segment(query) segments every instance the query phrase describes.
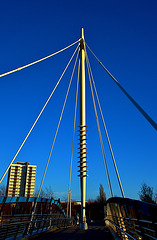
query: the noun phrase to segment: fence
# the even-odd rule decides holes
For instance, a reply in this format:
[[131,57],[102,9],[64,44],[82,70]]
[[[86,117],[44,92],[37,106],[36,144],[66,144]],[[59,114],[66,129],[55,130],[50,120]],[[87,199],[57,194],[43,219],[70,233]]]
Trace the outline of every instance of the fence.
[[27,197],[0,197],[0,239],[20,239],[26,236],[29,236],[59,227],[67,226],[72,224],[72,219],[67,219],[63,208],[59,200],[41,198]]
[[107,216],[105,220],[106,224],[112,227],[122,239],[129,239],[150,240],[157,240],[157,205],[155,204],[151,204],[135,200],[124,198],[114,197],[116,198],[110,198],[107,202]]

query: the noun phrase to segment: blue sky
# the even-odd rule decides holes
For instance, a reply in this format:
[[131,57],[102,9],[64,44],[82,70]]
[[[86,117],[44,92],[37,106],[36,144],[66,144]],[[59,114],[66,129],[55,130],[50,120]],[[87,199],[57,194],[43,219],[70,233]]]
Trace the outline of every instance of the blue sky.
[[[70,44],[79,39],[81,26],[85,31],[85,40],[97,56],[122,85],[157,123],[157,110],[156,106],[157,98],[156,92],[157,86],[157,70],[156,65],[157,57],[157,14],[157,4],[156,0],[146,1],[118,1],[114,0],[80,1],[46,0],[18,1],[5,0],[0,2],[0,74],[44,57]],[[138,199],[138,193],[141,183],[145,182],[156,190],[157,185],[156,171],[157,167],[157,137],[156,132],[107,75],[90,53],[88,53],[104,116],[126,197]],[[1,163],[0,174],[1,177],[15,154],[59,78],[75,48],[73,47],[64,52],[43,62],[13,74],[0,78],[0,107],[1,111],[0,124],[0,159]],[[37,165],[37,175],[36,186],[39,187],[54,136],[69,80],[74,62],[73,61],[66,74],[38,123],[15,161],[27,161]],[[65,198],[67,194],[71,151],[76,81],[77,74],[75,73],[69,96],[44,183],[45,187],[51,185],[56,197]],[[99,193],[99,185],[102,184],[108,198],[109,193],[101,151],[88,79],[87,77],[87,115],[88,137],[88,160],[87,199],[96,198]],[[75,137],[73,166],[71,187],[72,193],[72,199],[80,200],[80,182],[77,176],[77,150],[77,131]],[[114,195],[121,196],[105,137],[103,132],[104,146]],[[75,124],[79,125],[79,113]],[[6,185],[6,177],[2,183]]]

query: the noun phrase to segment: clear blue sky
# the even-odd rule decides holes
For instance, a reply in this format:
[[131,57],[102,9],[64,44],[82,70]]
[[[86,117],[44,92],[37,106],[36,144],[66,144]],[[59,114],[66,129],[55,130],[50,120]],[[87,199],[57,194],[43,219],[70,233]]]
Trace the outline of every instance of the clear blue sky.
[[[112,73],[122,85],[156,122],[157,120],[157,96],[156,92],[157,86],[157,0],[108,1],[104,0],[91,1],[49,0],[14,1],[13,0],[0,1],[0,74],[36,60],[50,54],[79,39],[81,26],[85,28],[85,40],[97,56]],[[157,133],[152,127],[129,101],[89,53],[92,69],[110,138],[126,197],[138,199],[138,193],[141,183],[145,182],[156,190],[157,184]],[[1,113],[0,122],[0,177],[2,175],[15,154],[48,97],[75,48],[73,47],[65,52],[39,64],[0,79],[0,109]],[[35,128],[15,161],[27,161],[37,165],[37,177],[36,186],[39,187],[51,146],[68,84],[72,66],[71,66]],[[56,197],[64,198],[67,194],[70,162],[76,81],[76,73],[74,79],[63,118],[45,180],[44,186],[51,185]],[[89,85],[87,81],[87,115],[88,137],[88,164],[89,176],[87,180],[87,199],[95,199],[99,192],[99,184],[102,183],[108,198],[109,194],[99,141]],[[77,176],[77,150],[77,132],[75,137],[72,179],[72,199],[80,200],[80,182]],[[103,139],[114,195],[121,196],[104,133]],[[79,124],[79,115],[77,115],[77,127]],[[6,177],[2,183],[6,185]]]

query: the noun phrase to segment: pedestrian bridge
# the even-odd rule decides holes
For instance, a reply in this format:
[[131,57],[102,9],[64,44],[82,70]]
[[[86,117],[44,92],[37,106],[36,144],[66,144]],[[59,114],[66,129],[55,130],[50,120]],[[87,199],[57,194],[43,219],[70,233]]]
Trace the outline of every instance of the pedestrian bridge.
[[[28,197],[17,197],[14,192],[11,197],[0,197],[0,239],[20,239],[26,237],[36,236],[44,232],[50,231],[54,229],[71,227],[70,229],[58,231],[52,239],[96,239],[113,239],[109,229],[111,229],[122,239],[157,240],[157,205],[138,201],[125,198],[123,189],[112,148],[102,111],[87,52],[86,48],[90,49],[89,50],[101,66],[114,82],[131,102],[151,125],[157,131],[157,124],[131,96],[120,84],[99,60],[86,43],[84,39],[84,32],[81,28],[81,38],[67,47],[48,56],[26,65],[0,75],[0,77],[3,77],[31,66],[49,58],[57,54],[78,43],[76,48],[62,74],[32,126],[17,151],[0,180],[0,184],[24,145],[46,107],[59,84],[74,56],[76,57],[65,99],[58,123],[49,155],[43,175],[37,198],[24,195]],[[73,153],[75,126],[76,122],[78,87],[80,90],[80,114],[79,137],[79,174],[81,186],[81,210],[80,229],[77,229],[75,218],[72,218],[68,210],[66,215],[59,200],[40,198],[40,195],[47,170],[54,146],[68,96],[75,69],[78,61],[78,68],[76,94],[72,144],[68,193],[68,203],[70,202],[71,196],[71,177]],[[86,190],[87,164],[87,137],[86,114],[85,79],[85,62],[86,62],[90,87],[99,137],[105,168],[110,195],[110,197],[107,202],[107,210],[103,227],[90,227],[87,231],[86,216],[86,208],[85,204]],[[99,108],[100,114],[116,174],[122,197],[114,197],[109,174],[98,116],[97,105]],[[43,238],[38,236],[37,238]]]
[[[121,239],[137,239],[150,240],[157,239],[157,205],[143,202],[126,198],[115,197],[107,200],[107,207],[106,216],[104,220],[103,226],[89,225],[88,230],[79,230],[75,217],[69,218],[67,217],[63,208],[59,200],[41,198],[25,197],[0,197],[0,239],[23,239],[21,238],[36,236],[37,239],[50,239],[49,236],[54,236],[54,239],[89,239],[87,238],[93,239],[97,236],[98,239],[106,239],[110,240],[114,239],[110,231],[115,234]],[[56,232],[49,232],[56,229],[61,229]],[[40,233],[45,233],[44,236]]]

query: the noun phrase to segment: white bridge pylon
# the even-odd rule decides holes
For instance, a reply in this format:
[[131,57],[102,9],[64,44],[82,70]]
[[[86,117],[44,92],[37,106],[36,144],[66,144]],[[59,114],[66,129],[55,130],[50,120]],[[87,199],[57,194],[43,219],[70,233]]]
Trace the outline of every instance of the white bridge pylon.
[[82,27],[81,31],[80,50],[80,94],[80,139],[80,159],[79,164],[80,162],[80,174],[81,194],[81,215],[80,228],[83,229],[87,229],[86,216],[85,211],[85,207],[86,187],[86,171],[87,173],[86,166],[86,141],[86,106],[85,83],[85,49],[84,34],[84,30]]

